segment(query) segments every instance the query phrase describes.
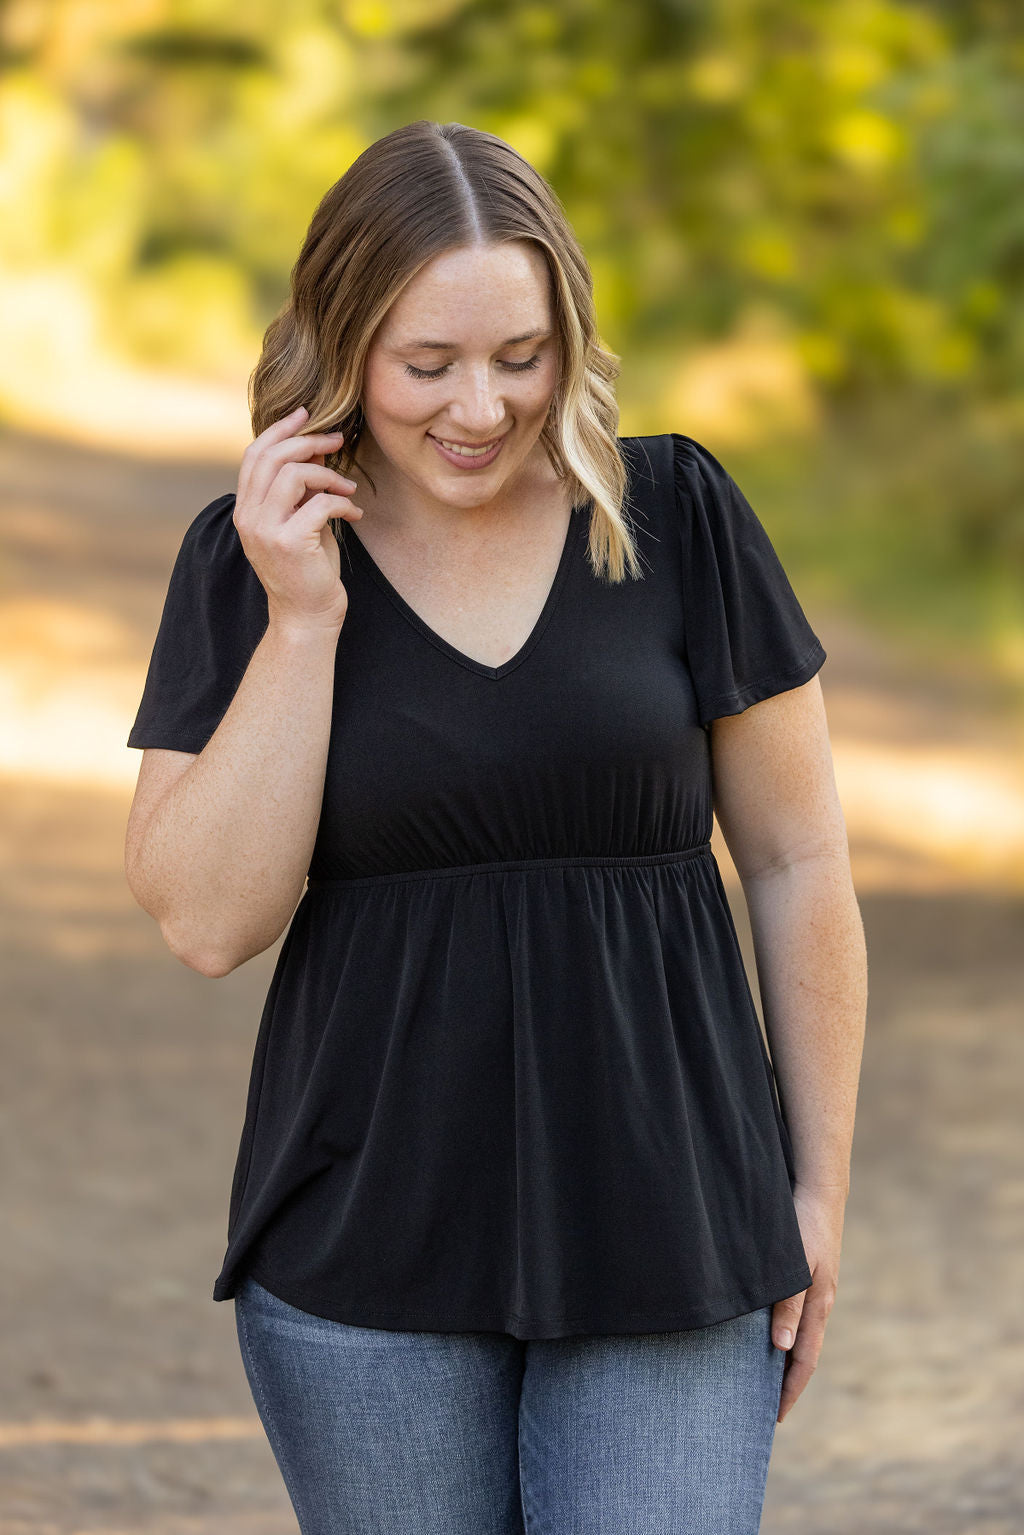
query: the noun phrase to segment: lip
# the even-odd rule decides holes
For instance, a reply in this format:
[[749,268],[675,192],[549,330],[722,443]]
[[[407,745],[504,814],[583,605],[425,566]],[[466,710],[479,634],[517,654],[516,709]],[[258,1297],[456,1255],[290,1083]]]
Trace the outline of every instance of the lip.
[[[489,453],[469,458],[453,453],[444,448],[440,440],[432,434],[428,433],[438,452],[446,462],[460,469],[467,470],[478,470],[489,466],[496,458],[504,442],[507,433],[497,440]],[[468,447],[473,444],[463,444]]]

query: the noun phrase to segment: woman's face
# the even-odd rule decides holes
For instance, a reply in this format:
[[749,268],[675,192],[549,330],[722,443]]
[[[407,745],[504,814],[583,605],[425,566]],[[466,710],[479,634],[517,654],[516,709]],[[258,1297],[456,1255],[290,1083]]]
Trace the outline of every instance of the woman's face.
[[[376,332],[367,359],[362,405],[366,424],[359,452],[365,445],[371,474],[382,456],[386,488],[389,474],[397,473],[399,494],[402,480],[432,501],[468,509],[491,501],[521,473],[544,425],[557,381],[558,351],[547,263],[539,250],[527,241],[462,248],[437,256],[409,282]],[[443,442],[489,449],[481,457],[460,455],[443,447]]]

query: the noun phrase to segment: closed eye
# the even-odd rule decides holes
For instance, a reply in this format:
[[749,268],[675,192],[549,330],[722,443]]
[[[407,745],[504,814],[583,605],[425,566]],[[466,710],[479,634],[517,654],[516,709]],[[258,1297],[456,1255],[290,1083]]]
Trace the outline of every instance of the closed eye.
[[[445,365],[435,370],[421,370],[408,363],[405,368],[406,373],[414,377],[422,379],[437,379],[443,376],[449,365]],[[524,372],[537,367],[539,362],[539,356],[536,355],[530,359],[521,363],[501,362],[501,366],[512,372]]]

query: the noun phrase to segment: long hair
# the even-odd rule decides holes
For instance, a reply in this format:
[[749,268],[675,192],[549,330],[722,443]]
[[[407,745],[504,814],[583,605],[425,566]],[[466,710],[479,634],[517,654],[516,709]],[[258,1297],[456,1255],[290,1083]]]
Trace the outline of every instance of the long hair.
[[[324,462],[347,476],[354,466],[375,486],[356,458],[364,421],[361,404],[365,362],[374,334],[405,285],[432,259],[457,247],[530,240],[542,251],[549,269],[558,342],[559,377],[540,439],[557,476],[569,479],[574,507],[592,499],[589,548],[593,573],[615,582],[642,575],[624,503],[628,480],[617,442],[618,407],[613,385],[620,372],[618,356],[603,347],[598,335],[590,268],[558,198],[546,180],[509,144],[492,134],[456,123],[441,124],[424,119],[402,126],[368,146],[320,200],[291,273],[289,297],[265,332],[261,355],[248,384],[254,437],[302,404],[310,410],[303,432],[342,431],[345,443]],[[343,543],[344,518],[331,518],[334,535]]]

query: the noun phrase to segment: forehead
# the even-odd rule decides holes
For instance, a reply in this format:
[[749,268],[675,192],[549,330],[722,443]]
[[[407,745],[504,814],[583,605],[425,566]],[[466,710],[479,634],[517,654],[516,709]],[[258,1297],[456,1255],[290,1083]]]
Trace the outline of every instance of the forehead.
[[500,344],[515,336],[552,328],[551,277],[543,254],[528,242],[516,241],[488,247],[465,247],[440,254],[417,272],[394,302],[380,330],[389,345],[415,345],[427,340],[456,343],[483,337]]

